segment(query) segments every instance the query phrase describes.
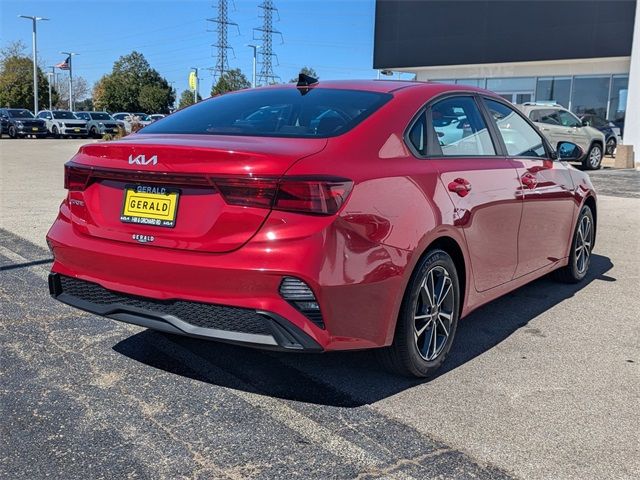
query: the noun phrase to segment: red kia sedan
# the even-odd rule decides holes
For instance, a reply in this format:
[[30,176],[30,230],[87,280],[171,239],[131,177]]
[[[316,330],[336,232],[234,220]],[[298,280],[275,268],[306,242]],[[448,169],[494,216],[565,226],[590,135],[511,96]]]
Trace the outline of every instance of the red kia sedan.
[[68,192],[47,238],[55,259],[49,281],[50,293],[59,301],[106,317],[170,333],[272,349],[314,352],[378,348],[386,365],[403,374],[424,377],[440,367],[451,347],[459,319],[484,304],[552,271],[564,282],[578,282],[586,276],[596,231],[596,196],[588,176],[564,162],[582,154],[574,144],[549,145],[533,124],[505,100],[486,90],[433,83],[386,81],[317,82],[305,76],[299,83],[240,91],[212,98],[168,116],[121,140],[85,145],[65,166],[65,186]]

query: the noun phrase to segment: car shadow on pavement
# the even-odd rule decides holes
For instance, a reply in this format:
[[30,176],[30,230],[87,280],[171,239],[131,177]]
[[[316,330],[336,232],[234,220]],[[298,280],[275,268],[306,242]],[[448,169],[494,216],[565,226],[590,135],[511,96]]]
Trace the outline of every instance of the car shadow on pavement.
[[167,334],[147,330],[125,339],[113,347],[116,352],[149,366],[175,374],[216,385],[279,398],[315,404],[351,408],[373,403],[419,384],[427,382],[444,375],[489,350],[521,328],[533,335],[545,335],[537,329],[529,325],[530,321],[595,281],[616,281],[605,274],[614,266],[608,257],[593,254],[588,277],[578,285],[559,284],[549,277],[544,277],[482,307],[460,322],[453,346],[446,363],[432,378],[424,380],[408,379],[386,372],[379,366],[373,351],[314,354],[271,352]]

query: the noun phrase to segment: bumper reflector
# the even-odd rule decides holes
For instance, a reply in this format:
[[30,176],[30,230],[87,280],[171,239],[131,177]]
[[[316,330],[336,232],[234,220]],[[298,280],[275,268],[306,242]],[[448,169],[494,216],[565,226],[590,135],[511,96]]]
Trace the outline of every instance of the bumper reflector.
[[318,302],[311,288],[302,280],[292,277],[284,277],[280,285],[279,291],[281,296],[316,325],[324,330],[324,324]]

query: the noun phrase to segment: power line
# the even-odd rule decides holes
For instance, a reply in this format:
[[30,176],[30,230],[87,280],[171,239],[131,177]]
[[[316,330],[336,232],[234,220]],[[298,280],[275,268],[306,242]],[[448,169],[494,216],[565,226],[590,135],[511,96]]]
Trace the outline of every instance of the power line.
[[217,49],[215,66],[211,70],[214,77],[214,81],[225,73],[229,69],[228,60],[228,50],[234,51],[228,42],[228,26],[234,26],[239,30],[238,24],[229,20],[228,15],[228,4],[227,0],[218,0],[217,13],[217,17],[206,20],[215,24],[215,28],[213,31],[217,33],[217,43],[211,45]]
[[[260,71],[258,75],[258,84],[267,84],[276,83],[281,79],[273,72],[273,60],[275,57],[276,65],[278,65],[277,55],[273,51],[273,35],[280,35],[282,42],[282,32],[273,29],[273,14],[275,13],[280,20],[279,13],[272,0],[264,0],[259,6],[262,11],[263,24],[262,27],[253,28],[254,40],[261,40],[260,65]],[[259,32],[259,38],[256,38],[256,32]]]

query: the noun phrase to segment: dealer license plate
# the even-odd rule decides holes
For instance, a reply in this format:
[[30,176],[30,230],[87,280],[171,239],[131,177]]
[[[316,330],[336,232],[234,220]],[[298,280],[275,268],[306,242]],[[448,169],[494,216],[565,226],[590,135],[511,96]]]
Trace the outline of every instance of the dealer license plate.
[[177,213],[178,199],[180,194],[180,190],[157,186],[137,185],[126,185],[122,213],[120,218],[121,222],[142,224],[165,227],[174,227]]

